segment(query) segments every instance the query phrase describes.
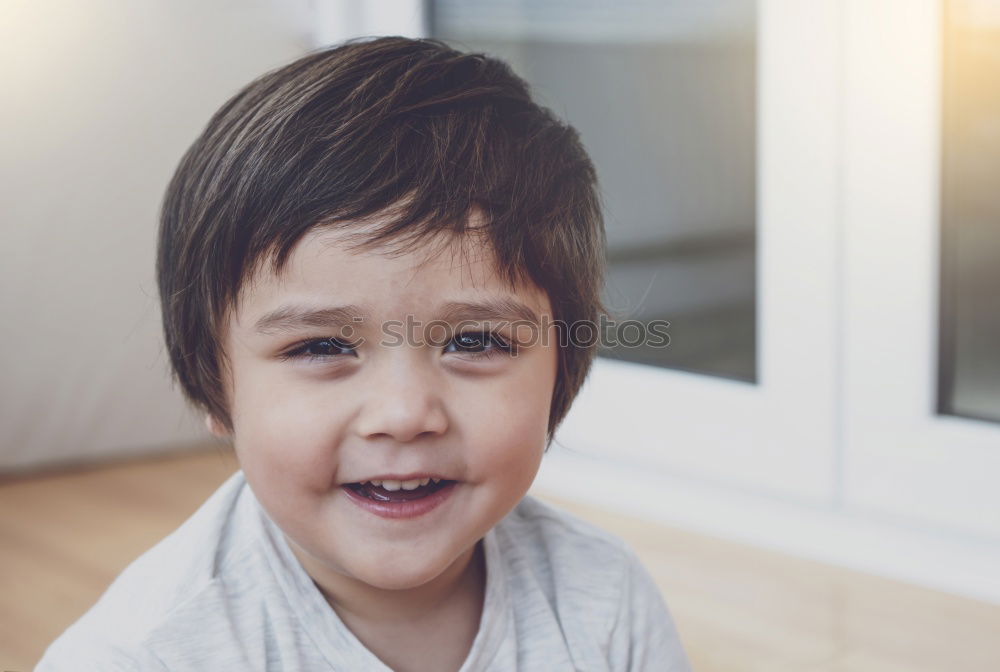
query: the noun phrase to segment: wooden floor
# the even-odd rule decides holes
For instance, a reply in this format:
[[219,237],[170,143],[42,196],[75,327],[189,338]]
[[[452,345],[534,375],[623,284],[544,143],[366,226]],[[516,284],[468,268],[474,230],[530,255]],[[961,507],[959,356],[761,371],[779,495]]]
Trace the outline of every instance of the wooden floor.
[[[673,612],[695,670],[699,672],[1000,672],[1000,607],[956,597],[635,520],[546,498],[623,537],[637,550],[658,581]],[[47,644],[89,607],[126,564],[178,525],[237,467],[230,453],[215,451],[132,462],[94,469],[0,482],[0,670],[22,672],[32,669]]]

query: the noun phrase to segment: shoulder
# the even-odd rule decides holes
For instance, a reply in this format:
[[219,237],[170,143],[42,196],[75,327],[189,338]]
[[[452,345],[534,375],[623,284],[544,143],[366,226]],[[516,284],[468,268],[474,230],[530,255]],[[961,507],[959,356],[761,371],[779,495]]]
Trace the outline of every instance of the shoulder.
[[237,515],[237,508],[246,483],[240,471],[231,477],[190,517],[178,528],[127,566],[90,609],[49,646],[36,669],[40,672],[66,670],[109,669],[161,669],[145,644],[175,618],[203,602],[217,602],[223,589],[222,585],[241,546],[248,543]]
[[556,559],[570,559],[569,567],[577,567],[586,558],[586,565],[594,565],[598,559],[601,566],[612,568],[620,574],[632,560],[632,553],[625,543],[614,535],[573,515],[527,495],[497,527],[498,534],[508,538],[508,542],[533,555],[536,561],[547,564]]
[[[619,538],[587,522],[531,497],[526,497],[496,528],[498,545],[506,559],[504,563],[515,604],[532,604],[531,614],[550,613],[558,623],[558,633],[577,668],[598,669],[657,670],[689,672],[689,666],[674,623],[658,587],[635,553]],[[537,595],[544,595],[547,606],[540,610]],[[539,630],[536,624],[527,631]]]
[[601,612],[609,621],[614,618],[634,555],[621,539],[591,524],[527,495],[496,528],[498,542],[515,573],[530,574],[532,581],[561,610],[585,606],[592,617]]

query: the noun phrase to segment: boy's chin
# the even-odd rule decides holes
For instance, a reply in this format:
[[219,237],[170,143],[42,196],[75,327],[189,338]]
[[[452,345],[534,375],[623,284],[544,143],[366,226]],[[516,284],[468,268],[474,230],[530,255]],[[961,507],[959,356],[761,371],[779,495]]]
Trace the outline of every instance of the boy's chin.
[[404,575],[381,573],[355,577],[370,587],[385,591],[406,591],[416,589],[428,584],[442,574],[438,572],[425,575],[415,574]]
[[454,556],[454,549],[447,550],[439,547],[414,548],[410,550],[403,548],[380,549],[371,547],[355,547],[351,552],[336,559],[323,557],[322,552],[315,554],[307,552],[286,536],[290,547],[308,574],[319,584],[336,583],[335,575],[339,575],[378,590],[393,591],[413,590],[432,583],[436,580],[447,581],[459,578],[469,566],[478,543]]
[[463,553],[462,558],[454,560],[450,563],[446,561],[437,562],[419,561],[415,562],[411,559],[401,558],[386,562],[372,563],[353,576],[357,579],[374,588],[389,591],[402,591],[416,589],[452,574],[451,570],[455,570],[460,574],[462,569],[455,566],[456,561],[467,564],[468,560]]

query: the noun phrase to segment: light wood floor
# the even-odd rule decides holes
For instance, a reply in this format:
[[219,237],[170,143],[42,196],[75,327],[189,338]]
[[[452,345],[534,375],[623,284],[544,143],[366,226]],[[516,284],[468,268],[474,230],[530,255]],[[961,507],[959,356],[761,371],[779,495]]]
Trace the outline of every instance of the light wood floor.
[[[623,537],[637,550],[658,581],[673,612],[695,670],[699,672],[995,672],[1000,671],[1000,607],[956,597],[635,520],[547,498]],[[93,469],[0,482],[0,670],[26,672],[33,667],[47,643],[84,612],[127,563],[176,527],[237,467],[230,453],[213,451],[124,463]]]

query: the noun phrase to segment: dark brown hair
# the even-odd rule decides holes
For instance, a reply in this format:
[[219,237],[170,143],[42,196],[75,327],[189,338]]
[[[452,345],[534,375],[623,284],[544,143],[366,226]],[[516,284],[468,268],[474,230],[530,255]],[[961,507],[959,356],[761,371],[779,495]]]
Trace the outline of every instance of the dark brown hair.
[[[601,310],[605,239],[594,169],[574,129],[531,100],[527,84],[502,61],[480,54],[461,53],[436,40],[389,37],[349,43],[310,54],[254,80],[222,106],[184,156],[166,192],[159,231],[157,271],[165,339],[175,377],[189,401],[232,431],[223,377],[228,365],[221,338],[229,310],[236,310],[243,284],[266,261],[279,274],[294,246],[307,231],[318,226],[344,226],[389,210],[393,213],[364,243],[372,246],[388,241],[417,242],[439,231],[465,232],[471,214],[478,210],[501,277],[512,285],[528,280],[548,293],[558,330],[583,319],[596,323]],[[597,346],[561,345],[549,419],[549,442],[589,371]]]

